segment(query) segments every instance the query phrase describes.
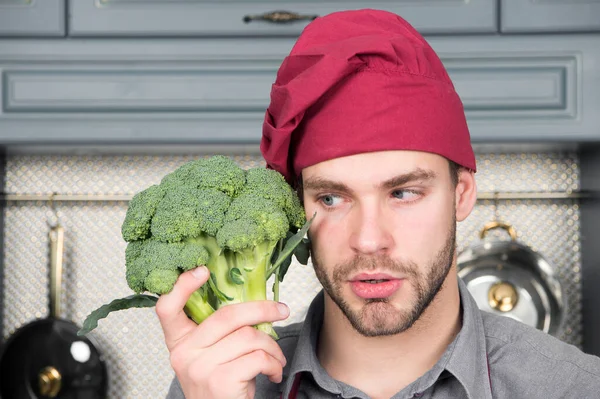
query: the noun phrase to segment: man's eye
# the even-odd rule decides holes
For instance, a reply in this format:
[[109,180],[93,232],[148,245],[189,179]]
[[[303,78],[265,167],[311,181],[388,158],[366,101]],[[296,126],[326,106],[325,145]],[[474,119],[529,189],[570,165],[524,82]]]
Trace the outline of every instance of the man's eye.
[[394,190],[392,193],[393,196],[398,199],[408,201],[417,199],[419,195],[417,192],[409,190]]
[[337,205],[340,202],[341,198],[337,196],[333,195],[324,195],[319,198],[320,202],[322,202],[325,206],[330,207]]

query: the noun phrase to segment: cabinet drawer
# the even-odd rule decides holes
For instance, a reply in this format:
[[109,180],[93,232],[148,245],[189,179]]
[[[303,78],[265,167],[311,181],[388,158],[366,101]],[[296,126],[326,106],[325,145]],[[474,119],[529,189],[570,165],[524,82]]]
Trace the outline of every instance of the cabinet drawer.
[[21,36],[34,37],[61,36],[65,35],[65,0],[0,0],[0,37],[14,37]]
[[506,33],[549,32],[583,32],[600,31],[600,0],[501,0],[501,31]]
[[[402,16],[424,34],[497,32],[497,0],[446,0],[442,1],[427,0],[347,1],[250,1],[244,2],[229,0],[212,1],[202,0],[71,0],[70,7],[69,33],[73,36],[242,36],[250,35],[265,36],[297,36],[313,17],[344,9],[372,8],[389,10]],[[282,10],[296,15],[299,19],[286,22],[275,22],[280,14],[267,19],[260,17],[273,12]]]

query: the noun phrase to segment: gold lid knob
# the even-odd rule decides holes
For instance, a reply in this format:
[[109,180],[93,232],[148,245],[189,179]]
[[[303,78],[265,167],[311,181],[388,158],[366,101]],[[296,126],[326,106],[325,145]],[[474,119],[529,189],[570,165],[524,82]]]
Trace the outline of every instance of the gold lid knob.
[[43,369],[40,373],[38,377],[40,395],[51,398],[55,398],[58,394],[61,388],[62,377],[58,370],[53,367],[49,366]]
[[507,312],[512,310],[516,305],[518,301],[518,296],[516,288],[511,284],[507,282],[498,282],[491,286],[488,295],[488,300],[491,307],[502,312]]

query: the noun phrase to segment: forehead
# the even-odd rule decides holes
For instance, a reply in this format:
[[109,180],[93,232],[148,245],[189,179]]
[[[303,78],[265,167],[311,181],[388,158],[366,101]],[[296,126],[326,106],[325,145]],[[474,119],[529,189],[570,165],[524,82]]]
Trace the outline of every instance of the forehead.
[[394,177],[420,170],[433,172],[438,178],[448,176],[448,159],[436,154],[417,151],[395,151],[363,153],[329,160],[305,168],[302,172],[303,181],[314,179],[324,179],[341,182],[346,184],[370,182],[376,184]]

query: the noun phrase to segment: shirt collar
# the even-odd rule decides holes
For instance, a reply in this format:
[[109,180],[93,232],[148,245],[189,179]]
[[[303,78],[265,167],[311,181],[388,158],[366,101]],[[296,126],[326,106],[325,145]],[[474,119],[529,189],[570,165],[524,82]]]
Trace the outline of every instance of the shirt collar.
[[[463,281],[459,278],[458,280],[462,312],[462,328],[457,336],[447,349],[436,365],[427,373],[413,384],[410,389],[425,390],[431,382],[431,378],[437,379],[445,371],[450,372],[462,385],[467,393],[469,399],[491,399],[491,392],[484,331],[482,317],[475,301],[472,297]],[[342,389],[327,373],[321,365],[316,354],[318,337],[323,320],[324,306],[324,292],[320,291],[310,305],[305,319],[302,326],[293,359],[284,369],[283,373],[286,380],[283,391],[284,397],[288,397],[296,375],[305,372],[310,373],[317,384],[322,388],[334,394],[342,394]]]
[[322,325],[324,313],[324,293],[322,289],[313,300],[309,307],[303,324],[300,333],[297,345],[293,356],[293,360],[283,370],[284,377],[287,377],[283,392],[286,399],[292,387],[294,379],[298,373],[309,372],[317,384],[327,391],[337,394],[341,394],[341,389],[337,384],[327,373],[320,363],[316,352],[319,333]]
[[461,301],[462,315],[462,328],[454,340],[455,344],[445,368],[458,379],[471,399],[491,399],[491,386],[484,328],[481,312],[467,288],[466,284],[459,277],[458,282]]

